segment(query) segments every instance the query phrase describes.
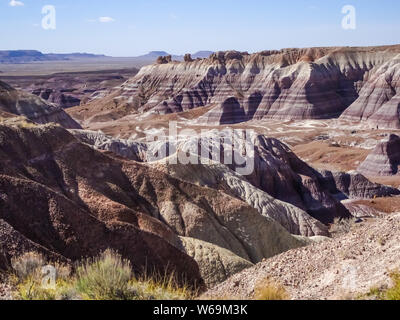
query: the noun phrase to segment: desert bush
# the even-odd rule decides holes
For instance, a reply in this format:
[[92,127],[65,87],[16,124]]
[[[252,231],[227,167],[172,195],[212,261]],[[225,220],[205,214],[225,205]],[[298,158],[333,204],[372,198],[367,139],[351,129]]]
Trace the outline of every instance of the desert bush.
[[265,279],[258,284],[255,289],[254,299],[257,300],[265,300],[269,301],[280,300],[290,300],[290,296],[286,290],[282,285],[278,284],[273,281],[269,279]]
[[14,272],[17,277],[21,280],[25,280],[28,278],[34,278],[38,277],[41,271],[41,268],[45,265],[45,261],[42,255],[38,253],[34,252],[27,252],[20,256],[11,260],[11,265]]
[[86,260],[77,264],[76,271],[73,275],[70,267],[59,263],[53,264],[57,272],[57,278],[53,287],[48,287],[43,285],[42,267],[47,264],[42,255],[35,253],[27,253],[12,260],[13,272],[8,279],[15,289],[15,298],[23,300],[141,300],[180,300],[191,299],[195,293],[188,286],[178,283],[176,275],[172,272],[161,275],[154,273],[149,276],[135,277],[129,261],[124,259],[117,253],[111,250],[107,250],[98,257]]
[[57,262],[52,264],[56,271],[57,279],[54,288],[45,287],[42,282],[44,275],[41,269],[48,263],[40,253],[34,252],[28,252],[11,260],[12,274],[8,277],[8,281],[16,290],[16,298],[23,300],[51,300],[62,299],[67,296],[72,298],[71,289],[72,285],[68,282],[70,279],[71,270],[69,266]]
[[132,293],[129,287],[129,282],[133,276],[131,266],[129,261],[123,260],[121,256],[115,252],[107,249],[100,257],[93,259],[89,259],[77,267],[77,290],[89,299],[98,300],[123,300],[131,298]]

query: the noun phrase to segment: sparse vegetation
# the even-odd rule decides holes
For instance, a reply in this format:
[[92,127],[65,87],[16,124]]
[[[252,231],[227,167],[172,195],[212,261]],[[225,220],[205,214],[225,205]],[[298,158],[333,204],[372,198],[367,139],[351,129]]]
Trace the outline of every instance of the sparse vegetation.
[[[394,285],[389,288],[385,287],[377,287],[371,288],[369,292],[366,296],[367,298],[377,300],[392,300],[399,301],[400,299],[400,273],[399,271],[395,271],[390,274],[390,276],[393,283],[393,284]],[[366,297],[360,297],[360,299],[364,299]]]
[[387,291],[386,294],[386,299],[389,300],[400,300],[400,272],[396,271],[391,274],[391,278],[393,282],[394,286]]
[[264,300],[268,301],[281,300],[290,300],[290,296],[287,291],[282,285],[278,284],[273,281],[269,279],[265,279],[259,283],[255,289],[254,299],[257,300]]
[[77,289],[89,299],[100,300],[125,300],[131,298],[134,294],[130,289],[128,285],[130,280],[132,277],[132,269],[129,261],[123,260],[121,256],[109,250],[107,250],[98,258],[88,260],[78,267],[77,272]]
[[38,253],[34,252],[28,252],[18,257],[11,259],[11,263],[13,271],[18,278],[18,279],[23,280],[30,278],[36,277],[38,272],[40,273],[40,269],[44,266],[44,259],[42,255]]
[[14,298],[24,300],[182,300],[191,299],[194,294],[188,287],[177,285],[175,274],[160,276],[156,275],[137,278],[133,273],[130,262],[123,259],[117,252],[107,250],[98,257],[86,260],[77,264],[75,273],[71,275],[71,270],[68,266],[57,263],[55,264],[56,278],[53,286],[47,286],[43,281],[42,269],[47,263],[42,255],[34,252],[26,253],[12,261],[12,269],[8,281],[14,289]]

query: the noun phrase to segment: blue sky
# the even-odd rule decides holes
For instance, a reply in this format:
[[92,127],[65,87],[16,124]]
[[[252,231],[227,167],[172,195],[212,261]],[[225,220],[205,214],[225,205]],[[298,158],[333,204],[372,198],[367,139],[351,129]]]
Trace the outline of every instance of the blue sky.
[[[289,0],[285,1],[271,0],[101,0],[0,0],[0,50],[21,49],[34,49],[46,52],[66,53],[71,52],[83,52],[100,53],[115,56],[136,56],[152,50],[163,50],[173,53],[180,54],[202,50],[224,50],[233,49],[252,52],[268,49],[276,49],[290,47],[326,46],[341,45],[371,45],[400,43],[400,0]],[[56,30],[45,30],[41,28],[42,6],[51,4],[56,8],[57,26]],[[357,30],[343,30],[341,26],[343,15],[341,11],[344,5],[353,5],[357,11]]]

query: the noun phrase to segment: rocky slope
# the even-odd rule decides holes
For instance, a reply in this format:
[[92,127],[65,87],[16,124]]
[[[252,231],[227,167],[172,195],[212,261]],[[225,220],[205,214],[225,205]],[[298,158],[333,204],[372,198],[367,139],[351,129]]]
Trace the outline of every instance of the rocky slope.
[[369,154],[367,158],[357,169],[360,173],[371,176],[385,176],[400,175],[400,137],[393,134],[383,141]]
[[37,123],[42,124],[53,122],[59,124],[65,128],[76,129],[81,128],[79,124],[60,108],[46,102],[37,96],[17,90],[5,83],[0,81],[0,111],[10,114],[23,116]]
[[358,120],[369,120],[374,125],[397,128],[400,126],[396,91],[398,87],[398,63],[399,45],[386,47],[285,49],[280,51],[265,51],[254,54],[232,51],[215,53],[206,59],[192,60],[181,62],[168,61],[143,67],[137,75],[122,85],[112,96],[116,105],[130,105],[134,111],[141,113],[150,111],[162,114],[180,112],[199,107],[212,106],[211,110],[198,121],[202,123],[217,124],[237,123],[253,119],[276,119],[280,120],[323,119],[338,117],[347,109],[342,117]]
[[368,293],[370,289],[386,287],[392,284],[388,274],[400,268],[400,213],[366,222],[355,227],[351,232],[336,239],[287,252],[261,263],[236,275],[207,293],[205,297],[219,298],[224,297],[249,299],[253,298],[255,286],[261,285],[269,279],[281,284],[289,291],[291,298],[295,300],[300,299],[322,300],[331,299],[355,299]]
[[[0,219],[3,225],[0,237],[7,240],[3,249],[8,257],[24,251],[35,249],[54,257],[75,260],[83,256],[91,256],[108,247],[114,248],[131,260],[138,271],[145,266],[162,272],[167,266],[197,282],[200,276],[211,284],[218,279],[226,278],[239,269],[290,249],[303,246],[306,242],[294,237],[277,222],[263,215],[246,203],[225,193],[185,182],[152,167],[152,165],[118,159],[111,154],[106,155],[82,143],[62,127],[52,125],[27,127],[5,121],[0,127]],[[196,240],[209,243],[205,249],[212,256],[218,253],[221,258],[220,265],[226,266],[225,273],[213,276],[203,272],[211,272],[212,268],[203,264],[207,262],[197,248]],[[179,237],[195,239],[183,240]],[[195,260],[188,257],[189,252]]]

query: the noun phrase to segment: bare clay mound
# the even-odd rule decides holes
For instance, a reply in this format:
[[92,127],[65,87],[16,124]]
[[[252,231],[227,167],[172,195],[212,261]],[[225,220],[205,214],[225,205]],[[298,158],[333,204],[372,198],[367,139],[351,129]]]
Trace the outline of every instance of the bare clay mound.
[[354,229],[348,234],[334,240],[318,244],[313,244],[307,247],[290,251],[267,260],[234,276],[222,284],[206,293],[204,297],[214,298],[223,297],[253,299],[254,287],[267,278],[271,279],[285,286],[290,293],[292,299],[301,300],[349,299],[358,297],[366,294],[373,288],[380,288],[391,284],[389,276],[390,272],[397,270],[400,266],[400,214],[398,213],[387,217],[366,222]]

